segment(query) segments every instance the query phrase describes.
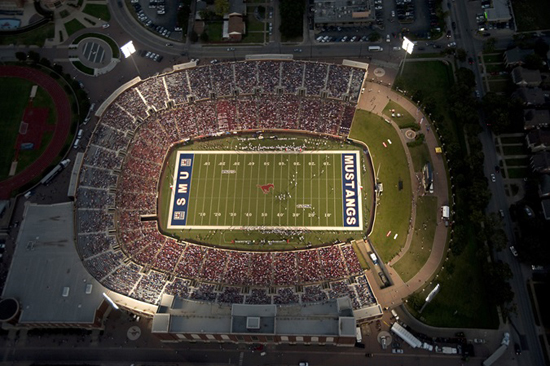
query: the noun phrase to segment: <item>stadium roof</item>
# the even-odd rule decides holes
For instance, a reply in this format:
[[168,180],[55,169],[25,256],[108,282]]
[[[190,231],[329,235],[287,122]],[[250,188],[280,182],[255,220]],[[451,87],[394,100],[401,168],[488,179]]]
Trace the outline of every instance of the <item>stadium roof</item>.
[[75,249],[73,202],[53,205],[43,205],[27,204],[16,244],[15,252],[3,292],[4,299],[11,297],[18,300],[22,311],[18,323],[94,323],[96,311],[103,301],[102,293],[104,289],[85,269]]
[[[286,306],[233,304],[233,306],[226,306],[213,303],[207,303],[191,301],[178,298],[172,300],[171,295],[164,295],[158,312],[153,318],[152,333],[193,333],[216,334],[245,334],[249,333],[260,334],[294,335],[331,336],[355,336],[356,319],[346,309],[351,307],[351,300],[347,298],[342,298],[321,303],[308,305],[290,305]],[[166,306],[171,303],[170,307]]]

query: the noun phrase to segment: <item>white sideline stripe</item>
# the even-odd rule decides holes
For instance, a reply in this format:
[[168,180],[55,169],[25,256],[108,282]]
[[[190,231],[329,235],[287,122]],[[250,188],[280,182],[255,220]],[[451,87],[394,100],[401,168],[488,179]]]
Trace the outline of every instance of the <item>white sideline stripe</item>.
[[[173,188],[171,194],[167,229],[191,229],[220,230],[245,230],[253,228],[256,230],[284,230],[333,231],[363,231],[363,208],[361,184],[361,174],[360,155],[358,150],[327,150],[305,151],[228,151],[222,150],[218,151],[214,150],[210,151],[196,151],[180,150],[177,154],[172,180]],[[177,163],[181,154],[203,154],[216,155],[213,162],[217,162],[217,155],[242,154],[251,154],[255,155],[264,154],[312,154],[335,155],[348,154],[352,153],[356,155],[356,172],[358,185],[357,189],[358,205],[361,208],[358,210],[359,222],[359,227],[333,226],[264,226],[260,228],[256,226],[201,225],[171,225],[171,219],[173,215],[174,200],[178,169]],[[193,166],[191,176],[192,177],[195,170],[195,159],[193,159]],[[189,207],[185,213],[189,217]],[[305,175],[305,164],[302,168]],[[256,200],[256,206],[258,206],[258,200]],[[343,220],[346,216],[343,212]],[[210,207],[213,203],[211,199]],[[247,217],[247,222],[251,219]],[[201,168],[199,166],[199,174]]]
[[208,226],[190,225],[186,225],[183,229],[205,229],[209,230],[211,229],[234,230],[238,230],[240,231],[249,229],[250,230],[258,231],[267,230],[296,230],[319,231],[362,231],[362,227],[357,227],[353,228],[341,226],[335,227],[315,227],[293,226],[264,226],[260,227],[256,226]]
[[258,155],[261,154],[326,154],[337,154],[352,153],[359,152],[356,150],[326,150],[304,151],[296,151],[292,150],[286,151],[281,150],[273,151],[248,151],[220,150],[202,150],[198,151],[190,150],[181,150],[177,153],[192,154],[254,154]]

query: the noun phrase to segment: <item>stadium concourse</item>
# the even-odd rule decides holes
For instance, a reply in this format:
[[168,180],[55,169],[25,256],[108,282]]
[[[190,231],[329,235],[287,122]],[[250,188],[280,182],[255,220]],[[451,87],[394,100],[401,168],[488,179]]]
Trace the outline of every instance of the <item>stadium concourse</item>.
[[270,252],[249,252],[214,248],[174,240],[159,233],[157,221],[141,221],[142,217],[157,217],[158,182],[165,157],[173,145],[199,136],[216,136],[222,133],[247,130],[292,130],[346,137],[349,131],[367,68],[365,64],[351,66],[312,62],[269,60],[251,60],[243,62],[224,63],[198,67],[187,65],[174,72],[132,82],[116,91],[96,113],[101,117],[87,148],[80,172],[76,200],[77,248],[86,268],[101,284],[114,293],[156,306],[164,295],[190,300],[223,304],[298,305],[320,303],[349,296],[356,314],[378,314],[380,309],[351,244],[341,244],[306,250]]

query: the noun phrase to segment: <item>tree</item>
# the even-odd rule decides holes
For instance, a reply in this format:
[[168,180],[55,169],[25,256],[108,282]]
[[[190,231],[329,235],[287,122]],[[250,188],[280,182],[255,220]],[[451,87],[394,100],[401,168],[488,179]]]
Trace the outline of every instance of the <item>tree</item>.
[[215,8],[215,13],[219,16],[223,16],[229,12],[229,8],[230,8],[228,0],[215,0],[214,6]]
[[506,247],[508,243],[508,239],[503,229],[498,229],[493,232],[489,239],[495,249],[499,251],[506,248]]
[[207,33],[208,32],[203,32],[202,34],[201,32],[200,38],[201,42],[206,43],[209,41],[209,37]]
[[546,55],[550,48],[548,44],[542,38],[538,38],[535,43],[533,47],[535,53],[540,56],[542,57],[546,57]]
[[49,68],[51,65],[50,61],[46,58],[42,57],[39,62],[40,62],[40,64],[44,66]]
[[291,38],[295,38],[301,36],[303,31],[303,16],[305,8],[305,1],[289,0],[281,0],[279,6],[281,18],[281,23],[279,29],[280,32],[283,37],[288,39]]
[[15,56],[17,59],[17,60],[22,62],[26,60],[27,58],[27,54],[24,52],[17,52],[16,51]]
[[371,42],[375,42],[381,39],[381,35],[379,33],[375,32],[373,33],[371,33],[368,37],[369,41]]
[[62,66],[58,64],[54,64],[53,66],[53,70],[57,73],[61,75],[63,74],[63,68]]
[[38,62],[40,58],[40,54],[34,51],[29,51],[28,53],[28,57],[33,63],[37,63]]
[[192,30],[189,36],[191,43],[196,43],[199,39],[199,37],[197,33],[195,32],[197,31]]
[[[464,84],[465,85],[471,89],[472,88],[476,86],[475,76],[472,70],[469,69],[464,67],[460,67],[456,72],[457,80],[460,84]],[[468,90],[468,93],[470,93],[470,90]]]
[[493,52],[495,49],[496,43],[496,39],[492,37],[488,39],[487,39],[484,44],[483,47],[485,52]]
[[467,52],[462,48],[457,48],[456,51],[456,55],[457,59],[463,62],[466,60]]
[[514,297],[514,294],[508,281],[514,276],[508,264],[501,262],[493,262],[491,263],[487,263],[484,268],[484,280],[487,285],[486,288],[487,288],[492,299],[496,305],[504,305],[513,301]]
[[525,61],[524,66],[525,68],[533,70],[538,70],[542,68],[543,66],[543,62],[541,57],[537,54],[530,54],[532,55],[527,55],[524,60]]

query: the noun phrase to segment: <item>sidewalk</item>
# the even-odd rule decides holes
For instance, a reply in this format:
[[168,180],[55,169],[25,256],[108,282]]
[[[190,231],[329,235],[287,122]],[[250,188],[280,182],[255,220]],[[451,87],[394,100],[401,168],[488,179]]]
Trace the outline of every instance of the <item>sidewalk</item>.
[[[84,31],[89,28],[101,28],[103,24],[107,23],[107,22],[88,14],[84,13],[83,11],[87,4],[107,5],[107,1],[103,0],[85,0],[79,8],[77,5],[78,1],[71,1],[63,2],[59,7],[54,9],[54,17],[55,27],[54,38],[46,40],[44,47],[53,47],[67,42],[72,35],[69,35],[66,29],[65,24],[75,19],[87,28]],[[61,16],[67,14],[64,18]]]
[[[433,196],[437,197],[438,207],[449,203],[449,196],[447,175],[443,156],[435,153],[435,147],[440,146],[433,131],[428,132],[426,128],[429,126],[427,117],[410,101],[398,93],[392,91],[390,87],[373,82],[366,82],[365,87],[366,92],[359,101],[358,107],[379,115],[383,115],[383,110],[387,103],[392,100],[398,103],[419,121],[423,116],[425,121],[422,127],[422,131],[425,136],[425,141],[431,157],[434,171],[434,192]],[[423,287],[431,279],[436,276],[446,252],[448,229],[439,219],[435,234],[433,246],[429,257],[426,263],[416,275],[405,284],[392,267],[409,249],[412,241],[413,229],[408,232],[405,244],[399,254],[388,263],[387,269],[394,285],[385,289],[377,289],[374,294],[382,307],[394,307],[402,304],[404,299],[414,292]],[[403,134],[397,125],[391,120],[392,125],[396,128],[406,152],[411,177],[413,202],[417,200],[419,189],[419,183],[414,171],[410,154]],[[413,207],[411,214],[411,224],[414,229],[416,213]],[[377,283],[372,272],[366,275],[372,283]]]

